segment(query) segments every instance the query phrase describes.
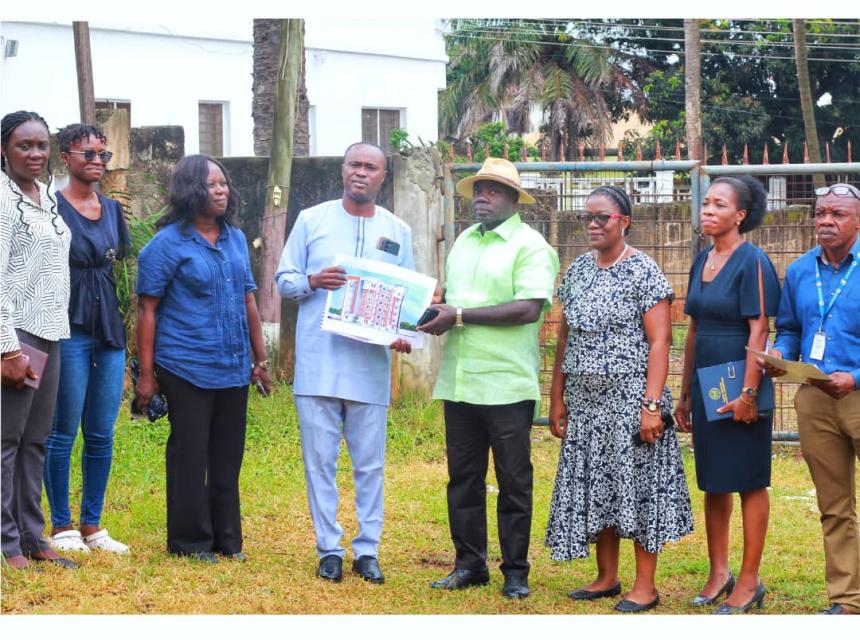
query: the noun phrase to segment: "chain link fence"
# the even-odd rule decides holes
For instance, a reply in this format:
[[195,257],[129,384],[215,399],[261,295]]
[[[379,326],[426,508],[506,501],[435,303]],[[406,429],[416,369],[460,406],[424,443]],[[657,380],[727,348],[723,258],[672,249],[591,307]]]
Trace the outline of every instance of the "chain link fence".
[[[675,397],[679,396],[688,319],[683,312],[687,291],[689,270],[696,255],[708,243],[699,233],[699,211],[702,198],[711,180],[721,175],[753,175],[760,180],[768,193],[768,211],[763,225],[749,234],[746,239],[768,252],[782,280],[789,264],[816,244],[812,215],[815,199],[814,184],[844,182],[860,186],[860,163],[821,165],[751,165],[710,167],[684,161],[545,163],[517,163],[523,186],[536,198],[536,204],[521,211],[522,219],[541,233],[558,252],[561,266],[557,284],[573,260],[589,249],[584,229],[575,217],[583,211],[587,195],[599,186],[612,185],[625,188],[633,203],[633,217],[628,242],[654,259],[672,285],[675,295],[671,308],[673,343],[670,353],[669,385]],[[559,305],[555,304],[547,315],[540,335],[541,354],[542,417],[547,415],[549,390],[558,329],[562,316]],[[456,236],[473,223],[469,202],[455,193],[452,182],[479,170],[477,164],[453,164],[448,192],[454,194],[450,207],[448,236]],[[775,439],[796,440],[796,419],[792,403],[796,385],[780,383],[776,385],[776,404],[774,420]]]

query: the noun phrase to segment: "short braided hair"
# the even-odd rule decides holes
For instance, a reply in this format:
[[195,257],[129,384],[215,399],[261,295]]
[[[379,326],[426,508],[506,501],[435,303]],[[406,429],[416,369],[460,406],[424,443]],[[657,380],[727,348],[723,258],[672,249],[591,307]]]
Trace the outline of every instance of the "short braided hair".
[[[0,145],[4,151],[14,131],[20,126],[27,122],[34,121],[41,123],[49,134],[50,129],[45,119],[36,112],[21,110],[4,115],[0,124]],[[49,155],[46,169],[49,180],[47,190],[48,197],[51,203],[51,209],[52,217],[51,221],[57,235],[62,235],[63,231],[58,226],[58,214],[55,200],[51,193],[51,187],[53,183],[53,173],[51,159]],[[15,181],[10,178],[10,188],[18,197],[16,208],[19,213],[19,218],[25,232],[29,232],[29,225],[24,220],[24,213],[21,207],[23,203],[23,193],[17,189]],[[5,153],[0,156],[0,170],[7,173]]]
[[69,152],[71,145],[79,142],[86,138],[95,138],[107,145],[107,137],[100,127],[90,124],[76,123],[68,125],[60,130],[57,134],[58,147],[61,152]]

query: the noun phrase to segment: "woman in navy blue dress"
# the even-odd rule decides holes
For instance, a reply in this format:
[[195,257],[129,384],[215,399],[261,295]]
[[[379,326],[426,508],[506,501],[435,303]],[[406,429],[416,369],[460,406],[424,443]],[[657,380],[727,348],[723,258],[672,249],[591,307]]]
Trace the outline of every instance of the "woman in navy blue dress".
[[[766,592],[758,574],[768,523],[772,416],[757,412],[757,393],[763,375],[755,365],[755,356],[745,348],[763,350],[768,336],[768,317],[776,315],[780,293],[778,276],[766,252],[745,241],[742,235],[760,225],[765,212],[767,196],[761,184],[751,176],[719,178],[713,182],[704,199],[701,212],[703,233],[713,238],[713,246],[699,253],[691,269],[685,311],[691,317],[685,350],[681,398],[675,412],[676,421],[684,431],[693,430],[698,487],[705,492],[705,517],[710,565],[710,577],[692,604],[696,606],[710,605],[724,593],[729,597],[714,613],[746,612],[754,605],[761,607]],[[736,360],[746,360],[742,393],[719,410],[727,418],[708,422],[695,370]],[[728,565],[729,527],[735,491],[741,494],[745,547],[737,583]]]

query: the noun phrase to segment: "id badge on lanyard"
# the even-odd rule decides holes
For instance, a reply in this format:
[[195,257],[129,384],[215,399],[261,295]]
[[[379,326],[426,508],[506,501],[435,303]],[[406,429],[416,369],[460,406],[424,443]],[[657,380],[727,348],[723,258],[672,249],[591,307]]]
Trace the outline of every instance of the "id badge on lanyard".
[[829,303],[825,306],[823,295],[823,286],[818,259],[815,260],[816,275],[816,288],[818,299],[818,307],[821,319],[818,331],[814,334],[812,346],[810,350],[809,359],[823,361],[824,357],[825,347],[827,338],[824,329],[824,323],[827,315],[833,307],[839,295],[844,289],[847,282],[857,265],[858,261],[854,259],[850,268],[843,278],[841,278],[838,286],[832,293]]

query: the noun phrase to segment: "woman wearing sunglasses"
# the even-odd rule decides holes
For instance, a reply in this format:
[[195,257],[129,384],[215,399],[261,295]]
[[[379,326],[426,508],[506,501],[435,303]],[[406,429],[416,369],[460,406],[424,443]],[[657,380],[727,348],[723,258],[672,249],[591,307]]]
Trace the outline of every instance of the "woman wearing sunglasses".
[[[713,245],[700,253],[691,267],[685,313],[691,317],[685,347],[681,395],[674,415],[682,431],[693,431],[697,484],[704,493],[704,511],[710,569],[708,580],[691,604],[698,607],[712,605],[722,594],[728,597],[713,613],[723,614],[742,613],[762,604],[766,593],[758,575],[768,525],[771,472],[771,415],[759,413],[757,400],[762,374],[750,349],[763,352],[769,331],[768,318],[776,315],[780,297],[779,277],[766,253],[744,239],[744,235],[761,224],[766,210],[767,194],[758,180],[750,176],[719,178],[713,181],[704,198],[701,210],[702,232],[713,239]],[[696,370],[737,361],[745,361],[741,393],[720,407],[726,418],[708,421]],[[729,534],[734,492],[740,493],[743,522],[743,558],[737,582],[729,567]]]
[[654,260],[626,243],[633,208],[624,189],[608,186],[595,189],[586,201],[586,213],[580,217],[592,250],[573,261],[557,292],[565,314],[559,329],[550,396],[550,424],[553,435],[563,438],[545,542],[554,561],[588,557],[590,544],[596,544],[598,574],[594,581],[569,593],[572,600],[593,600],[620,595],[622,588],[618,575],[620,537],[634,540],[637,576],[631,590],[614,608],[622,612],[646,611],[657,606],[659,599],[654,580],[658,553],[666,542],[677,540],[693,530],[691,508],[681,456],[675,434],[666,416],[671,415],[671,398],[666,383],[671,339],[670,304],[674,293]]
[[[120,554],[130,551],[126,545],[113,539],[101,525],[102,511],[112,459],[114,427],[120,405],[125,372],[125,336],[123,320],[120,314],[112,270],[115,261],[124,257],[128,251],[129,239],[120,203],[99,193],[98,187],[113,153],[106,150],[107,138],[99,127],[83,124],[71,124],[57,134],[61,158],[68,169],[69,185],[57,193],[58,211],[72,232],[69,257],[71,288],[69,315],[71,334],[60,346],[60,380],[52,431],[46,443],[44,482],[52,520],[51,542],[57,550],[88,553],[92,548]],[[83,434],[83,445],[81,454],[82,482],[79,528],[74,528],[69,505],[70,460],[79,425]]]

